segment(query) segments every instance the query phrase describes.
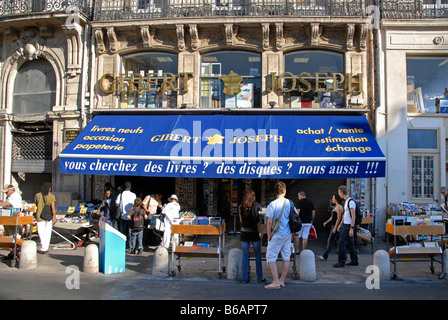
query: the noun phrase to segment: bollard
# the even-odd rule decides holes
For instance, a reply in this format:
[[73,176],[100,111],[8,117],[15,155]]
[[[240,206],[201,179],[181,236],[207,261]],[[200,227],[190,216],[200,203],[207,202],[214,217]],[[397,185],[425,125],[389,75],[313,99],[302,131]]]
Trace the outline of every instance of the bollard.
[[152,275],[155,277],[169,277],[169,256],[168,249],[162,246],[159,246],[156,250],[154,254],[153,263],[153,268]]
[[300,253],[299,264],[299,278],[304,281],[311,282],[315,281],[316,279],[315,257],[313,252],[309,249],[305,249]]
[[390,279],[390,261],[389,254],[384,250],[377,250],[374,255],[374,257],[373,264],[378,267],[379,271],[380,280],[385,280]]
[[98,246],[95,244],[89,244],[86,248],[85,250],[83,266],[83,272],[86,273],[94,273],[99,272],[99,253]]
[[226,272],[227,274],[227,279],[232,280],[242,279],[242,273],[241,269],[242,263],[242,250],[238,248],[232,248],[231,250],[230,248],[228,255]]
[[19,269],[32,269],[37,267],[37,247],[36,242],[35,242],[31,240],[26,240],[21,244],[20,256]]

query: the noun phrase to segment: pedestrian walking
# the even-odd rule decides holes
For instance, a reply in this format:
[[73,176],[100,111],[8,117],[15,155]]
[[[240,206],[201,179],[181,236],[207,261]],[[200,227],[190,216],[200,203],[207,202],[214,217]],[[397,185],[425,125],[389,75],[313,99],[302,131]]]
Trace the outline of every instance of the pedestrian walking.
[[300,241],[302,238],[302,250],[305,250],[307,247],[309,234],[314,220],[315,214],[315,210],[313,202],[307,198],[304,191],[300,191],[298,194],[299,201],[296,207],[300,218],[302,222],[302,227],[297,236],[296,241],[296,252],[300,254]]
[[256,266],[257,282],[263,282],[267,281],[263,277],[262,265],[261,242],[260,236],[258,231],[259,213],[261,206],[256,200],[255,192],[250,188],[245,191],[243,196],[242,203],[239,207],[239,216],[241,224],[240,240],[241,242],[243,251],[242,256],[242,280],[244,284],[250,282],[248,269],[249,267],[249,254],[251,243],[254,249]]
[[[291,251],[291,233],[289,223],[290,201],[286,197],[286,185],[282,182],[278,182],[275,186],[275,191],[278,198],[269,204],[266,215],[268,219],[267,224],[268,245],[267,250],[266,257],[273,279],[272,283],[264,287],[267,289],[279,289],[285,285],[285,281],[289,267]],[[281,278],[278,278],[278,272],[276,263],[279,253],[281,253],[283,263],[282,264]],[[272,226],[277,224],[278,220],[278,227],[277,231],[271,229]]]
[[36,217],[38,233],[40,240],[41,248],[38,252],[43,254],[48,253],[51,239],[53,225],[56,223],[56,215],[55,204],[56,200],[55,196],[51,193],[52,187],[52,183],[44,183],[41,188],[41,191],[35,195],[34,200],[37,208],[36,213]]
[[[174,194],[168,199],[169,203],[166,204],[162,210],[162,214],[164,215],[164,220],[165,228],[162,242],[162,246],[168,249],[170,244],[172,226],[174,219],[179,218],[180,206],[178,202],[178,197]],[[177,242],[178,236],[173,239]]]
[[324,261],[328,259],[328,256],[330,252],[334,242],[337,237],[338,233],[337,229],[340,223],[342,215],[344,210],[342,204],[342,198],[337,194],[332,194],[332,202],[334,205],[330,218],[322,224],[324,227],[330,223],[331,228],[330,229],[330,233],[327,242],[327,246],[323,254],[319,258]]
[[338,192],[341,198],[345,200],[344,207],[344,214],[342,219],[338,227],[338,231],[340,232],[338,243],[338,262],[333,267],[339,268],[345,266],[346,256],[346,243],[348,243],[350,254],[351,261],[347,265],[355,266],[358,265],[358,260],[357,251],[355,247],[354,240],[354,231],[356,215],[355,211],[356,209],[356,205],[354,201],[350,201],[348,194],[347,186],[341,186],[338,188]]

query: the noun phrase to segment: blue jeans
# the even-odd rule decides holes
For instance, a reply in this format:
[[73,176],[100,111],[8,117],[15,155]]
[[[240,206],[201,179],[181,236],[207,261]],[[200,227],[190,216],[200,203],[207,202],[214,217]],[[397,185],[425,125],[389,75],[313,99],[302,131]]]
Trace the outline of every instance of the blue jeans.
[[143,248],[142,244],[143,234],[143,230],[139,231],[131,231],[131,239],[130,243],[131,251],[135,251],[137,249],[141,249]]
[[339,232],[333,233],[333,228],[334,230],[335,226],[332,226],[330,230],[330,233],[327,242],[327,246],[323,254],[321,255],[326,259],[327,259],[329,254],[331,251],[333,244],[333,243],[336,238]]
[[342,224],[340,232],[340,237],[338,243],[338,261],[344,264],[345,264],[346,258],[346,242],[348,242],[350,254],[351,262],[357,263],[358,259],[356,250],[354,242],[354,237],[350,237],[349,234],[350,228],[350,224]]
[[260,281],[263,279],[262,265],[261,244],[261,240],[253,242],[249,242],[241,241],[243,253],[242,254],[242,277],[243,282],[248,282],[249,280],[249,275],[248,271],[249,263],[249,254],[250,244],[252,243],[253,249],[254,247],[256,266],[257,280]]

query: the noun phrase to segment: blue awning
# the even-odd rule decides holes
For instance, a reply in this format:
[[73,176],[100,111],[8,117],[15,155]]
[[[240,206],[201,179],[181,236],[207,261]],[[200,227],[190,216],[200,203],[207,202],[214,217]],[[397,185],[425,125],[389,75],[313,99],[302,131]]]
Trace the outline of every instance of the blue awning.
[[385,158],[364,115],[236,115],[232,114],[206,115],[148,115],[97,115],[60,155],[60,169],[62,173],[176,177],[241,178],[342,178],[385,177]]

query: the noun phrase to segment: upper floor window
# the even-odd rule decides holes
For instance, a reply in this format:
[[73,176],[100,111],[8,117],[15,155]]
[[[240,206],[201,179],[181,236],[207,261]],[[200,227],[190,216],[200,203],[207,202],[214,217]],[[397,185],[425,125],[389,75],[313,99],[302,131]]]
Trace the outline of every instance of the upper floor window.
[[412,200],[418,201],[423,200],[428,201],[433,199],[439,182],[440,169],[439,162],[438,137],[438,133],[437,129],[428,129],[408,129],[408,164],[410,169],[409,172],[409,187]]
[[178,74],[178,57],[176,54],[149,52],[130,54],[123,57],[122,61],[127,88],[122,91],[120,99],[122,107],[126,106],[129,108],[173,108],[177,107],[177,95],[176,78]]
[[[289,90],[284,90],[284,99],[285,107],[296,108],[341,108],[345,107],[344,88],[338,83],[343,83],[342,75],[344,71],[343,54],[331,51],[315,50],[304,50],[285,54],[284,57],[285,73],[283,79],[283,88],[289,88]],[[291,75],[295,75],[294,79]]]
[[[239,51],[220,51],[202,55],[201,61],[201,75],[200,100],[201,108],[218,108],[222,107],[229,108],[261,108],[261,54]],[[235,79],[239,92],[235,94],[234,90],[230,90],[230,85]],[[234,79],[230,79],[227,76],[236,74]]]
[[407,75],[407,111],[413,113],[432,113],[439,112],[439,107],[448,106],[448,92],[444,93],[448,87],[448,56],[438,57],[407,57],[406,61]]
[[21,66],[17,74],[14,84],[13,101],[12,105],[14,114],[23,114],[44,113],[52,110],[55,105],[56,97],[56,78],[54,70],[51,64],[46,59],[39,59],[37,60],[27,61]]

